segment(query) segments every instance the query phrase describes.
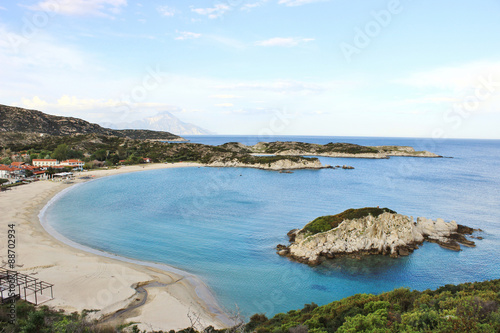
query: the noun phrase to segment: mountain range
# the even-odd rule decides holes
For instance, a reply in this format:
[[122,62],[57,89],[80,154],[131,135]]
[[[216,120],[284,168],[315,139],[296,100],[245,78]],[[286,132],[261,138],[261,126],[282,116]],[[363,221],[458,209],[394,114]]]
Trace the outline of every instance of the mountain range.
[[78,118],[49,115],[40,111],[4,105],[0,105],[0,134],[24,133],[31,135],[37,134],[43,136],[65,136],[77,134],[94,134],[144,140],[144,139],[155,140],[163,140],[167,141],[172,140],[185,140],[182,138],[167,131],[137,130],[119,130],[107,128],[101,126]]
[[165,111],[154,116],[131,122],[124,122],[114,123],[104,122],[100,125],[114,129],[136,129],[160,131],[165,131],[179,135],[210,135],[215,133],[190,123],[184,122],[169,112]]

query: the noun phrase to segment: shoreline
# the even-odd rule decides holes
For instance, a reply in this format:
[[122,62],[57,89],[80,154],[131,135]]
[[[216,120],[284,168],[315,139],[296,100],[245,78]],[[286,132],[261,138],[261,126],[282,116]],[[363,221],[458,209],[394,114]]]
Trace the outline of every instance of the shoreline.
[[[5,213],[5,224],[0,226],[0,235],[6,238],[7,224],[14,223],[17,229],[17,262],[15,270],[53,284],[55,298],[42,304],[68,311],[101,310],[92,314],[93,318],[103,318],[123,309],[132,308],[120,321],[109,323],[136,322],[141,330],[177,330],[192,326],[187,314],[199,314],[203,325],[221,328],[231,324],[230,320],[217,303],[215,296],[202,280],[192,274],[168,265],[132,259],[90,248],[70,240],[61,235],[50,226],[44,218],[44,214],[47,208],[66,192],[83,183],[104,177],[121,174],[167,168],[190,167],[199,167],[204,166],[196,163],[158,164],[128,166],[117,169],[91,171],[78,173],[76,178],[69,185],[63,182],[43,181],[21,186],[0,194],[0,210]],[[149,295],[144,304],[138,307],[133,306],[138,296],[137,286],[147,289]],[[4,267],[7,262],[7,247],[0,241],[0,256]],[[78,177],[88,176],[93,178],[83,180]]]

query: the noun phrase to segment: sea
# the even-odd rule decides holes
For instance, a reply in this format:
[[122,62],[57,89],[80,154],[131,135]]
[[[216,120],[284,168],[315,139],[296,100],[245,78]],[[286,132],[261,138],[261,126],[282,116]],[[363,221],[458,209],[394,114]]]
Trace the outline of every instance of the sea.
[[[135,260],[165,264],[195,275],[208,286],[218,303],[228,312],[238,312],[248,317],[255,313],[264,313],[268,316],[300,308],[313,302],[322,305],[359,293],[379,294],[397,288],[408,288],[418,290],[433,289],[444,285],[500,278],[500,141],[455,139],[438,140],[407,138],[296,136],[267,137],[251,136],[191,136],[191,142],[218,145],[227,142],[241,142],[248,145],[263,141],[297,141],[325,144],[329,142],[346,142],[364,145],[407,145],[419,150],[428,150],[443,156],[439,158],[392,157],[388,159],[319,158],[323,164],[354,166],[354,170],[333,169],[311,170],[296,170],[292,174],[246,168],[214,168],[204,167],[164,169],[111,176],[74,186],[51,202],[44,212],[44,219],[49,226],[71,241],[93,249]],[[464,247],[460,253],[444,249],[433,243],[425,243],[410,256],[394,259],[384,256],[370,256],[360,259],[333,259],[313,268],[278,256],[275,249],[277,244],[287,244],[287,231],[300,227],[319,216],[338,214],[348,208],[387,207],[401,214],[417,217],[440,218],[480,229],[475,235],[482,237],[473,248]]]

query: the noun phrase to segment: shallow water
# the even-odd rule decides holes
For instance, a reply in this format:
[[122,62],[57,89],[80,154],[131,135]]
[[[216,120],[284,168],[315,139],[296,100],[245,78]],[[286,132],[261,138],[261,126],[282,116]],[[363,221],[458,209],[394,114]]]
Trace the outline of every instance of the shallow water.
[[[279,139],[324,143],[341,141],[370,145],[395,144],[410,145],[455,158],[432,159],[416,158],[392,158],[388,160],[344,159],[320,158],[325,164],[354,166],[356,170],[301,170],[288,174],[252,169],[220,168],[199,168],[167,169],[113,176],[86,183],[71,190],[54,202],[46,211],[47,221],[62,235],[87,246],[131,258],[168,264],[197,275],[211,287],[221,304],[232,310],[237,305],[246,316],[261,311],[269,315],[302,307],[305,303],[325,304],[356,293],[379,293],[399,286],[422,290],[446,284],[500,278],[500,260],[498,254],[500,242],[500,180],[499,175],[500,141],[470,140],[447,140],[438,142],[416,139],[364,138],[287,137]],[[312,268],[278,256],[275,252],[275,244],[287,242],[286,233],[321,215],[335,214],[350,207],[385,206],[406,215],[442,218],[484,230],[476,248],[465,248],[460,253],[446,250],[428,242],[408,257],[396,259],[374,256],[361,260],[345,259],[329,261],[320,266]],[[252,144],[261,140],[257,137],[198,137],[190,139],[212,144],[237,141]]]

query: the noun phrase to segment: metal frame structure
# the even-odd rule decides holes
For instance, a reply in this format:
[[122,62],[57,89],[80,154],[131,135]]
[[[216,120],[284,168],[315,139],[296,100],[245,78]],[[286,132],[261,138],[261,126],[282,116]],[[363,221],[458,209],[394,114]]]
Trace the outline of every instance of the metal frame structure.
[[[39,295],[43,295],[43,291],[50,288],[50,299],[53,299],[53,284],[48,283],[24,274],[22,274],[16,271],[0,268],[0,301],[3,303],[13,298],[20,298],[33,304],[38,305],[38,301]],[[34,302],[27,297],[32,295],[34,296]],[[8,296],[12,290],[16,294],[13,296]],[[6,291],[7,293],[6,297],[3,296]]]

